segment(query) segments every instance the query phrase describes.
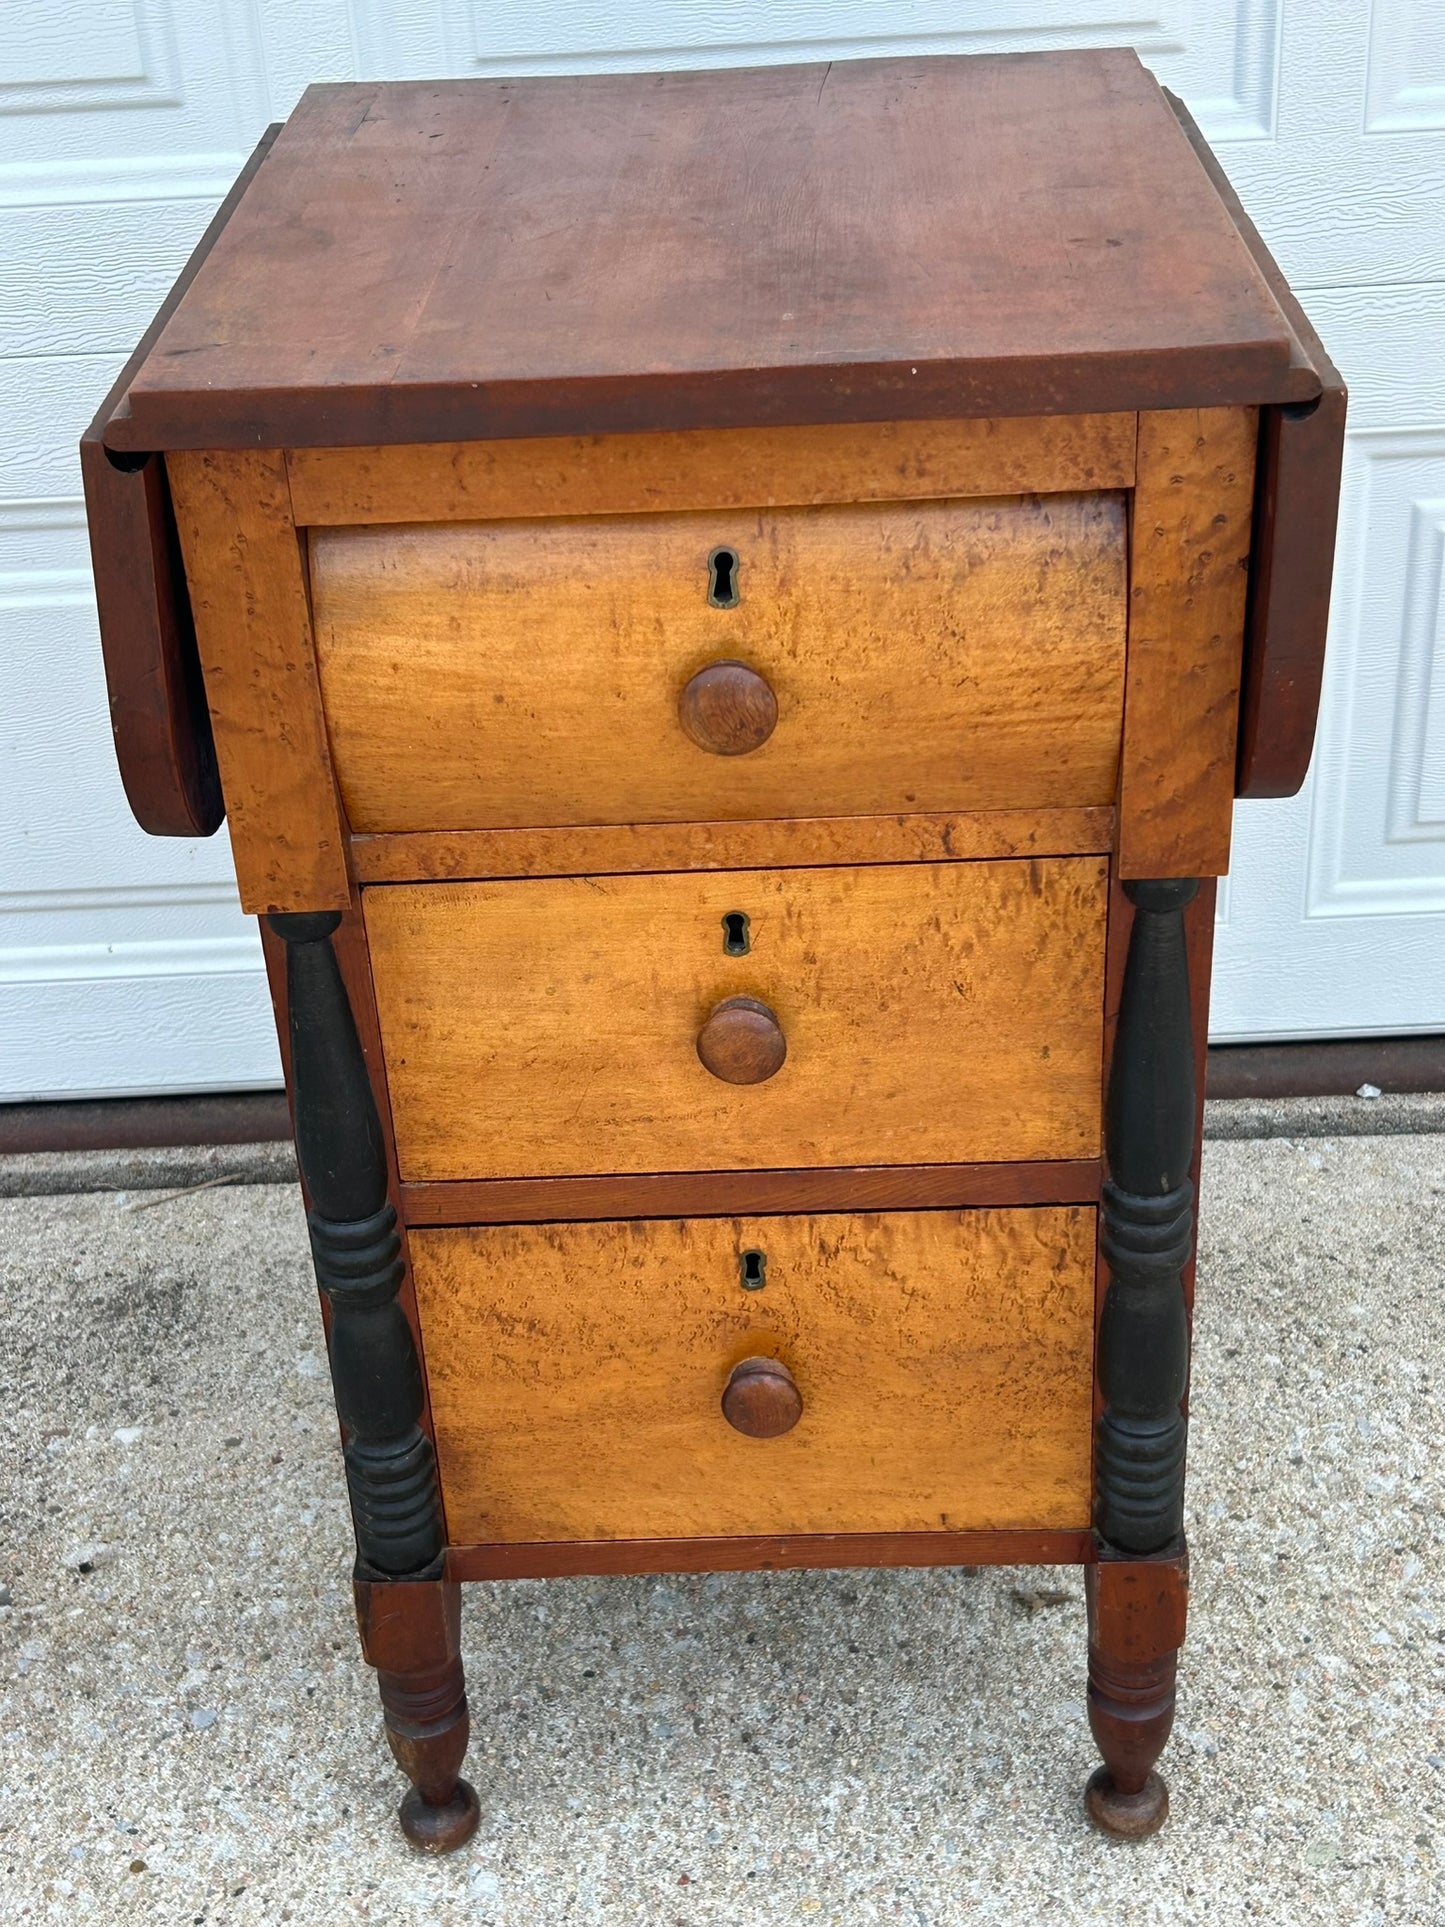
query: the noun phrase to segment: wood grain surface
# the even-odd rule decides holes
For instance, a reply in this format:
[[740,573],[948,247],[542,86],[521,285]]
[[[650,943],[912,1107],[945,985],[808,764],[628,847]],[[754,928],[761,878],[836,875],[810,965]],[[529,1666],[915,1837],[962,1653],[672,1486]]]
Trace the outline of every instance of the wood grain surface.
[[680,431],[366,448],[293,449],[287,457],[297,521],[313,525],[461,521],[884,501],[1127,489],[1133,486],[1136,430],[1133,413],[1102,415],[815,424],[795,427]]
[[[1093,857],[1039,861],[373,887],[362,892],[402,1175],[406,1181],[853,1164],[1092,1158],[1098,1154],[1106,863]],[[722,997],[757,996],[775,1012],[788,1042],[787,1064],[771,1079],[749,1087],[724,1086],[701,1066],[695,1046],[700,1025]],[[741,958],[725,954],[723,917],[737,910],[750,918],[751,950]]]
[[864,1210],[1097,1202],[1101,1172],[1097,1159],[1054,1162],[897,1166],[847,1166],[818,1169],[689,1173],[660,1172],[619,1176],[470,1180],[404,1185],[401,1204],[409,1225],[574,1221],[644,1217],[730,1215],[857,1209]]
[[[417,1231],[412,1246],[449,1526],[454,1542],[746,1534],[1078,1527],[1088,1519],[1094,1212],[1078,1208]],[[804,1416],[784,1437],[744,1439],[723,1418],[718,1404],[735,1364],[758,1353],[781,1359],[798,1381]],[[739,1286],[740,1252],[757,1246],[767,1252],[767,1287],[750,1293]]]
[[292,520],[283,457],[273,450],[178,454],[167,461],[243,909],[250,913],[344,909],[351,900],[346,843],[321,707],[302,550]]
[[266,132],[205,230],[155,318],[122,369],[81,440],[79,451],[101,641],[117,759],[128,802],[140,827],[155,836],[209,836],[219,827],[225,812],[163,457],[153,453],[113,459],[103,441],[113,415],[125,409],[130,382],[236,208],[280,129],[274,124]]
[[687,681],[678,699],[678,717],[684,731],[697,746],[712,754],[731,756],[754,753],[768,739],[777,723],[777,701],[765,677],[743,663],[726,660],[709,663]]
[[1287,324],[1154,81],[1127,49],[768,66],[746,70],[327,85],[309,90],[130,389],[130,415],[110,428],[114,446],[362,444],[911,416],[1054,414],[1310,397],[1318,385],[1291,367]]
[[1076,1528],[1050,1531],[1006,1530],[998,1531],[777,1535],[741,1535],[708,1538],[531,1542],[453,1546],[446,1553],[447,1575],[461,1581],[648,1573],[691,1573],[799,1569],[893,1568],[988,1565],[1087,1564],[1094,1554],[1091,1532]]
[[1238,796],[1254,798],[1291,796],[1302,786],[1311,762],[1323,680],[1346,428],[1347,395],[1342,381],[1330,368],[1330,381],[1311,411],[1275,408],[1262,411],[1255,534],[1246,629],[1237,784]]
[[[318,656],[333,754],[350,822],[357,831],[400,831],[1106,805],[1116,794],[1121,719],[1126,594],[1125,497],[1106,494],[842,508],[312,531],[311,555]],[[718,758],[689,739],[678,718],[678,697],[696,671],[719,659],[740,659],[766,678],[778,700],[778,727],[752,754]],[[708,555],[723,543],[737,551],[738,607],[710,605]]]
[[1158,1658],[1177,1650],[1185,1639],[1189,1588],[1188,1553],[1170,1551],[1150,1557],[1129,1558],[1116,1555],[1095,1559],[1086,1584],[1091,1641],[1118,1659],[1137,1662]]
[[720,1080],[738,1086],[756,1085],[779,1073],[786,1061],[786,1037],[774,1012],[764,1003],[750,997],[723,998],[705,1017],[696,1036],[697,1055],[709,1073]]
[[1128,663],[1119,805],[1119,874],[1125,878],[1202,877],[1224,875],[1229,865],[1258,412],[1248,408],[1140,414],[1137,483],[1132,502]]
[[558,829],[440,832],[357,836],[352,841],[352,861],[358,881],[375,883],[559,875],[591,875],[703,868],[801,867],[1106,853],[1113,849],[1116,816],[1111,807],[1081,809],[851,817],[727,823],[584,825]]
[[1310,764],[1323,675],[1347,409],[1346,384],[1184,104],[1166,91],[1168,102],[1273,295],[1291,331],[1291,364],[1311,374],[1321,390],[1317,399],[1262,409],[1237,778],[1240,797],[1282,797],[1298,792]]
[[767,1355],[744,1358],[733,1366],[720,1401],[723,1417],[734,1430],[750,1438],[777,1438],[792,1430],[803,1415],[803,1400],[791,1371],[780,1359]]
[[150,455],[137,470],[123,471],[113,465],[95,426],[80,446],[80,462],[111,723],[118,767],[133,817],[149,835],[210,836],[226,814],[163,457]]

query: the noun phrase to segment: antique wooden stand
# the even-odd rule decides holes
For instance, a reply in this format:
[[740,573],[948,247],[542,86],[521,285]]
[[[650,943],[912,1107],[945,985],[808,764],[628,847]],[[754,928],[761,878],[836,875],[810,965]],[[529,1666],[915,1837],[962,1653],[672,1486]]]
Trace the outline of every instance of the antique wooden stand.
[[262,145],[81,445],[120,766],[137,819],[156,835],[207,835],[228,817],[242,902],[263,921],[356,1529],[356,1609],[417,1847],[450,1850],[478,1827],[459,1639],[459,1582],[524,1575],[998,1562],[1085,1566],[1094,1821],[1122,1838],[1157,1829],[1188,1587],[1182,1509],[1200,1108],[1215,881],[1227,869],[1233,797],[1291,794],[1307,770],[1319,687],[1344,416],[1340,380],[1189,119],[1128,52],[1094,52],[684,74],[316,87]]

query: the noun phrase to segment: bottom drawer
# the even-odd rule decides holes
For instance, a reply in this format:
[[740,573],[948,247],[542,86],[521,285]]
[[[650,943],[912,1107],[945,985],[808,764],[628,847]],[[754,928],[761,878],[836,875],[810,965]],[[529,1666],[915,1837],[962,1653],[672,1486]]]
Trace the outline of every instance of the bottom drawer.
[[[1085,1528],[1089,1520],[1095,1228],[1093,1207],[1057,1207],[413,1230],[410,1239],[450,1542],[455,1545],[558,1540],[1010,1528]],[[724,1417],[721,1400],[736,1366],[758,1356],[781,1362],[796,1384],[802,1416],[781,1436],[745,1436]]]

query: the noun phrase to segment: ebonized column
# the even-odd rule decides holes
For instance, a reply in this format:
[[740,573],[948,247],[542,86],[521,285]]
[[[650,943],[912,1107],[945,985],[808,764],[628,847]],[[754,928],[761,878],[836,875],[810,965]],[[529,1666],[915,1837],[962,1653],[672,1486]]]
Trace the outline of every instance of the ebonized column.
[[1102,1406],[1095,1433],[1094,1518],[1099,1563],[1090,1574],[1089,1716],[1105,1764],[1090,1782],[1087,1805],[1097,1824],[1122,1837],[1142,1837],[1164,1824],[1168,1793],[1154,1766],[1172,1726],[1178,1648],[1183,1636],[1186,1585],[1182,1535],[1186,1424],[1181,1405],[1187,1387],[1189,1339],[1182,1275],[1193,1248],[1194,1194],[1190,1177],[1196,1122],[1194,1047],[1184,913],[1200,887],[1194,879],[1130,881],[1123,886],[1134,912],[1106,1097],[1102,1245],[1108,1278],[1097,1338],[1096,1371]]
[[1104,1405],[1095,1434],[1095,1526],[1102,1540],[1121,1551],[1147,1555],[1168,1546],[1181,1533],[1186,1425],[1180,1406],[1187,1385],[1188,1333],[1181,1274],[1193,1250],[1194,1196],[1190,1178],[1196,1115],[1193,1038],[1183,911],[1199,890],[1197,880],[1131,881],[1123,886],[1135,909],[1108,1085],[1104,1131],[1108,1176],[1103,1188],[1103,1250],[1109,1278],[1097,1339],[1098,1382]]
[[[358,1551],[357,1604],[366,1656],[377,1668],[389,1743],[414,1786],[401,1808],[402,1827],[417,1846],[443,1852],[471,1835],[477,1823],[477,1796],[458,1775],[467,1742],[468,1714],[460,1657],[456,1589],[441,1577],[444,1534],[434,1449],[419,1423],[424,1407],[422,1373],[410,1325],[397,1298],[405,1270],[396,1215],[388,1196],[385,1142],[357,1030],[332,942],[339,912],[272,914],[268,924],[285,945],[290,1062],[297,1156],[309,1198],[308,1225],[317,1281],[330,1306],[328,1349]],[[368,1639],[367,1628],[379,1622],[384,1630]]]

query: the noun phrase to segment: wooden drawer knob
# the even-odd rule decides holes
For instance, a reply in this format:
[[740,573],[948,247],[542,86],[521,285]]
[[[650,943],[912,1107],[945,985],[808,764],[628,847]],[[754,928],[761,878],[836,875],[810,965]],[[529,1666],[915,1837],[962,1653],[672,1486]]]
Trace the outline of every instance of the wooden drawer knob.
[[786,1039],[774,1012],[763,1002],[743,995],[724,999],[713,1008],[697,1036],[697,1054],[706,1069],[721,1080],[740,1085],[756,1084],[769,1079],[783,1066],[787,1053]]
[[727,659],[712,664],[692,676],[679,698],[679,718],[684,731],[701,749],[724,756],[743,755],[760,747],[774,731],[778,714],[776,698],[765,678],[742,662]]
[[803,1400],[788,1366],[771,1357],[755,1356],[744,1359],[734,1367],[721,1400],[723,1416],[734,1429],[749,1437],[768,1438],[782,1435],[794,1427],[803,1413]]

